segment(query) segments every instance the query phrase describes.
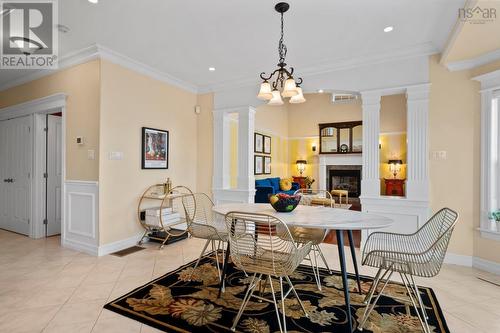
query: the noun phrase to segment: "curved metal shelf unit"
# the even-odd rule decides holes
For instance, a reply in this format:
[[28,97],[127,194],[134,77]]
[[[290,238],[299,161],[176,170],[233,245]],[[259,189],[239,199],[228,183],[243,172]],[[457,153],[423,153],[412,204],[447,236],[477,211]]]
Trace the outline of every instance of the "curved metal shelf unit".
[[[160,242],[160,250],[164,245],[187,237],[188,230],[187,221],[182,203],[182,197],[188,195],[192,195],[192,191],[188,188],[183,186],[178,186],[171,189],[167,194],[163,193],[163,184],[154,184],[147,188],[143,193],[138,203],[137,212],[137,217],[139,222],[145,231],[137,245],[141,245],[146,237]],[[146,209],[152,209],[157,211],[156,215],[147,216]]]

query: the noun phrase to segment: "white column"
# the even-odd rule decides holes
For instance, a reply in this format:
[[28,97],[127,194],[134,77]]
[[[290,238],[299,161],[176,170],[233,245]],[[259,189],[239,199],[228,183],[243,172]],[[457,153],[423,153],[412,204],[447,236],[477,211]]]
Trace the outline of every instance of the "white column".
[[238,110],[238,171],[237,186],[239,190],[253,191],[255,188],[255,179],[253,169],[254,134],[255,128],[255,109],[252,107],[245,107]]
[[362,156],[363,163],[362,168],[362,179],[361,183],[362,197],[380,197],[379,158],[380,111],[381,91],[370,91],[368,92],[361,92],[362,100],[363,141]]
[[318,178],[319,178],[318,182],[319,186],[319,190],[328,190],[327,186],[327,177],[326,164],[325,157],[320,155],[319,158],[319,171]]
[[224,110],[213,110],[213,151],[214,155],[213,162],[214,163],[213,170],[213,182],[212,182],[214,191],[217,190],[228,189],[230,186],[230,124],[229,113]]
[[429,101],[429,96],[430,84],[421,85],[408,87],[406,90],[407,100],[407,169],[406,198],[413,200],[429,201],[429,180],[428,161],[429,157],[428,138],[428,123]]

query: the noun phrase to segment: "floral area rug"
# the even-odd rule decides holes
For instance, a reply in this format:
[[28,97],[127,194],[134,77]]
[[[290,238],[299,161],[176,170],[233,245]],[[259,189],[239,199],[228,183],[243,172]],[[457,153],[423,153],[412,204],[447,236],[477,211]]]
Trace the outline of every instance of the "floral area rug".
[[[232,321],[239,309],[250,279],[230,264],[228,268],[226,291],[218,299],[218,276],[213,257],[202,257],[199,267],[193,272],[194,261],[140,287],[105,305],[105,308],[167,332],[231,332]],[[288,333],[305,332],[347,332],[347,322],[340,273],[335,271],[331,276],[326,270],[320,270],[322,281],[323,291],[318,291],[311,268],[302,264],[294,274],[290,277],[309,314],[309,318],[305,317],[298,303],[291,293],[285,301]],[[389,283],[377,306],[364,326],[363,332],[386,333],[403,333],[422,332],[419,320],[411,306],[404,286],[396,283]],[[253,299],[249,302],[235,332],[265,333],[280,332],[273,304]],[[420,287],[420,292],[428,315],[431,332],[449,332],[445,320],[434,293],[430,288]],[[359,294],[354,276],[349,276],[349,288],[351,292],[351,304],[354,321],[354,331],[360,332],[357,328],[364,311],[364,296]],[[371,285],[372,278],[362,276],[362,288],[365,295]],[[269,283],[264,290],[264,297],[271,298]],[[276,279],[273,284],[279,298],[279,283]]]

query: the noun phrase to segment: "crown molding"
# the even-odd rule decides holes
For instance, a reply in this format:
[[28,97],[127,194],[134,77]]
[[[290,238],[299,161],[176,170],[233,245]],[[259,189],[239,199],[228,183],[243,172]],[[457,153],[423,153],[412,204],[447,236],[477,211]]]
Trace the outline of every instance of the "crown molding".
[[189,83],[173,76],[167,73],[157,70],[141,62],[135,60],[101,45],[96,45],[99,51],[98,53],[100,58],[129,69],[152,78],[188,91],[194,93],[198,93],[197,86]]
[[495,90],[500,89],[500,70],[496,70],[496,71],[491,72],[477,76],[472,78],[472,80],[479,81],[481,84],[481,92],[486,91],[491,91]]
[[97,45],[93,45],[88,47],[87,47],[69,54],[59,60],[59,64],[57,69],[46,69],[38,70],[32,73],[23,76],[19,78],[6,83],[0,86],[0,92],[41,78],[58,72],[73,66],[94,60],[99,57],[99,53]]
[[[395,49],[377,54],[365,55],[349,58],[333,60],[326,62],[321,62],[315,65],[301,68],[300,75],[304,79],[311,76],[333,72],[377,64],[393,62],[399,60],[424,56],[429,56],[440,52],[432,43],[428,42],[401,48]],[[198,87],[198,93],[205,93],[225,91],[241,87],[247,87],[251,85],[255,85],[259,83],[258,79],[255,77],[251,79],[240,79],[228,81],[216,84],[206,85]]]
[[[150,77],[193,93],[201,94],[205,93],[225,91],[258,84],[257,77],[232,80],[210,85],[198,86],[180,79],[167,73],[155,69],[145,64],[98,44],[95,44],[71,53],[60,59],[59,64],[59,68],[54,70],[39,70],[16,79],[0,86],[1,91],[53,74],[64,69],[96,59],[103,59]],[[422,43],[411,46],[392,50],[378,54],[364,55],[347,59],[338,59],[303,68],[300,75],[305,78],[311,76],[343,70],[372,65],[391,62],[404,59],[431,55],[439,51],[430,43]]]
[[489,52],[475,58],[465,60],[461,61],[450,62],[445,65],[451,71],[459,71],[464,70],[471,69],[487,64],[495,61],[500,60],[500,48],[491,52]]
[[60,59],[58,68],[53,70],[39,70],[16,79],[0,86],[1,91],[41,78],[58,72],[73,66],[85,63],[97,59],[103,59],[152,78],[166,83],[188,91],[194,93],[199,93],[196,86],[186,82],[166,73],[157,70],[145,64],[123,55],[99,44],[95,44],[71,53]]

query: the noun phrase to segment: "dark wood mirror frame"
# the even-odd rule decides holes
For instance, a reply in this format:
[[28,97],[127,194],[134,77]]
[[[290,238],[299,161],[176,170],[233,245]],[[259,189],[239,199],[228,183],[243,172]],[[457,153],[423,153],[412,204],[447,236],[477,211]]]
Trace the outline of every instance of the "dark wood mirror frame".
[[[358,154],[362,153],[362,150],[358,151],[353,151],[353,128],[362,125],[362,121],[348,121],[350,122],[345,122],[329,123],[319,124],[319,154]],[[323,137],[326,137],[322,133],[324,128],[333,128],[336,133],[337,151],[333,152],[327,152],[323,151],[322,143],[323,141]],[[340,129],[349,129],[349,146],[347,151],[341,152],[340,145],[341,147],[340,140]]]

